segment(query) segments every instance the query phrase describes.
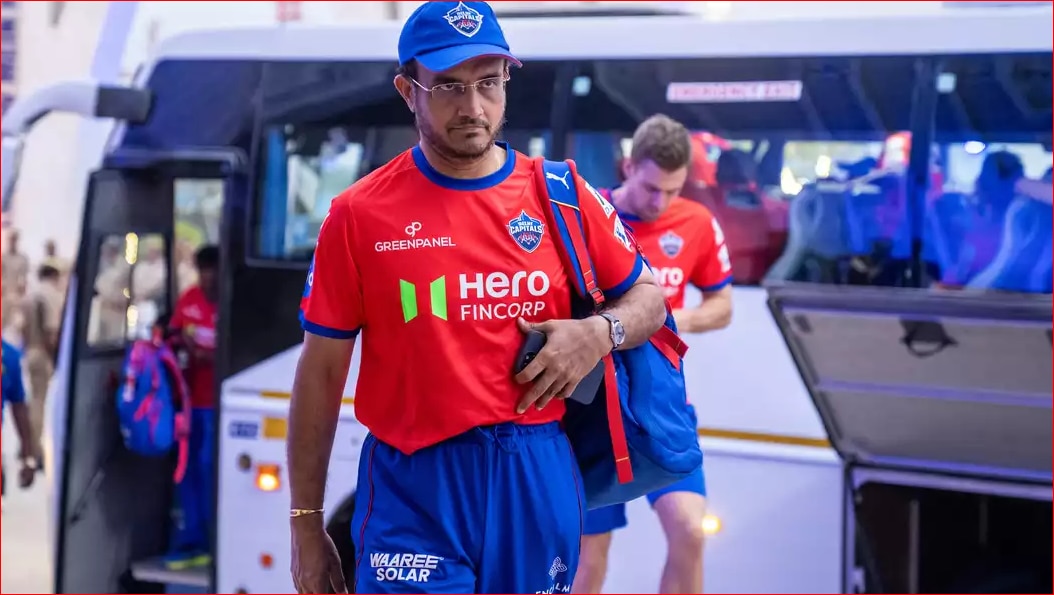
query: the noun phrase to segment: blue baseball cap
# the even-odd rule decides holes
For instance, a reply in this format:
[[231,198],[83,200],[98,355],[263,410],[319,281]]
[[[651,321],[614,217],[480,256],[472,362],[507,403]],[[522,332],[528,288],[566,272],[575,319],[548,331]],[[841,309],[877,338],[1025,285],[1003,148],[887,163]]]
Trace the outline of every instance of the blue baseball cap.
[[502,57],[517,66],[523,65],[511,53],[503,32],[491,7],[485,2],[429,2],[422,3],[410,16],[404,25],[399,38],[398,49],[400,66],[416,59],[425,69],[437,72],[446,71],[468,60],[485,56]]

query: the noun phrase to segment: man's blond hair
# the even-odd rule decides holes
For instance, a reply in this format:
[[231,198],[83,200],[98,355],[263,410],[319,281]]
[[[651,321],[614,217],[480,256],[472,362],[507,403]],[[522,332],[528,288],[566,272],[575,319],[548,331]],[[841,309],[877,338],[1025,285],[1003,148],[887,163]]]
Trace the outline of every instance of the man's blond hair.
[[669,172],[688,166],[691,156],[691,144],[689,132],[683,124],[663,114],[656,114],[643,121],[634,132],[630,157],[633,163],[639,163],[649,159],[663,170]]

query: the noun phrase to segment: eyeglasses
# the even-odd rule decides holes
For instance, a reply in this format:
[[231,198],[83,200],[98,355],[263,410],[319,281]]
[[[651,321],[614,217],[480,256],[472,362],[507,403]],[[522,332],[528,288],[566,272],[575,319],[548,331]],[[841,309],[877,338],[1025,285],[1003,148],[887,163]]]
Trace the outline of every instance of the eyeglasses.
[[435,85],[429,89],[412,77],[407,76],[407,78],[437,101],[452,101],[461,97],[470,89],[477,91],[483,98],[491,101],[500,99],[505,89],[505,83],[511,78],[506,74],[498,76],[485,78],[471,83],[452,82]]

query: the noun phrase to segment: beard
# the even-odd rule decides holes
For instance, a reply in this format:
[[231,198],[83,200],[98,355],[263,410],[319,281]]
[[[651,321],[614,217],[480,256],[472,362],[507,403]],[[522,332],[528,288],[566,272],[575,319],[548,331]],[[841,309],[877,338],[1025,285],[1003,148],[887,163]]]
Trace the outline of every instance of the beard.
[[422,138],[435,151],[444,158],[453,162],[475,161],[483,157],[494,144],[504,125],[504,118],[495,126],[483,120],[464,117],[450,125],[454,128],[472,126],[478,126],[471,136],[466,137],[457,131],[451,131],[462,137],[460,141],[451,140],[448,136],[443,134],[426,118],[422,116],[422,110],[416,110],[414,115],[416,127]]

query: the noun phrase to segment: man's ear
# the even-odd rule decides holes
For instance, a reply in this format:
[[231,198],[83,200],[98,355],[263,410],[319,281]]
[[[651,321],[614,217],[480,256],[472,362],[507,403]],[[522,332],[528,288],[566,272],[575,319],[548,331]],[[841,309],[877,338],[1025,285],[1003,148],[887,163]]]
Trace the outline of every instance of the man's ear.
[[397,91],[404,100],[409,110],[413,113],[415,109],[413,97],[413,84],[405,77],[397,74],[393,81],[393,83]]

